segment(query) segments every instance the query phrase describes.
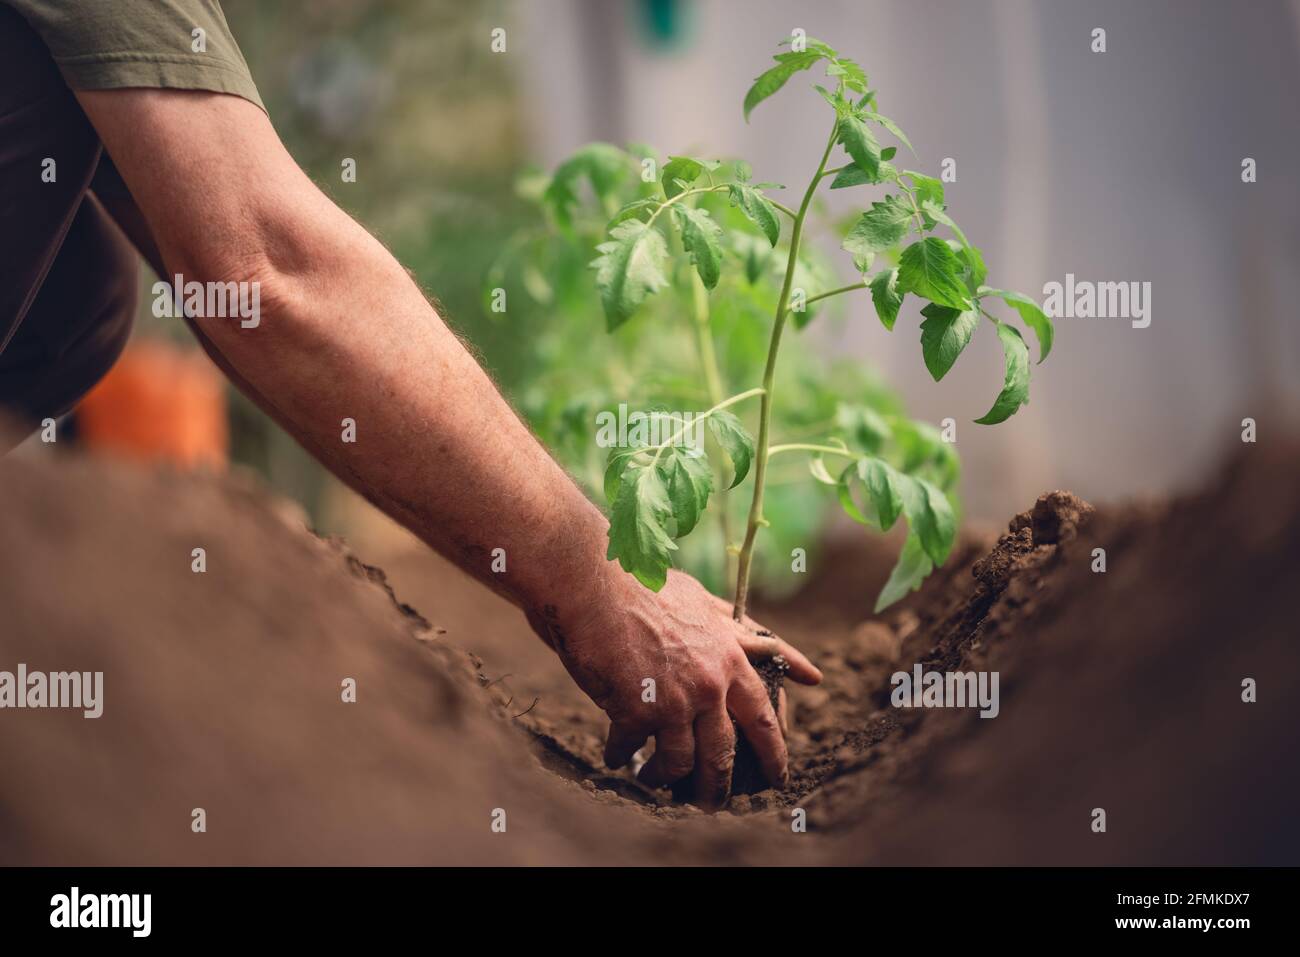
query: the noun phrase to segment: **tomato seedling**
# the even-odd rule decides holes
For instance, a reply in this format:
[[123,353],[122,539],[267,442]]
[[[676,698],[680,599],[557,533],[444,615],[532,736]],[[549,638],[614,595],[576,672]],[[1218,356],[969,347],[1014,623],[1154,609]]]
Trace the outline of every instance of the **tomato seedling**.
[[[909,530],[897,563],[877,602],[878,611],[907,594],[950,555],[957,524],[951,497],[957,476],[956,458],[932,427],[858,406],[836,423],[841,433],[813,441],[773,441],[778,360],[787,324],[806,325],[813,305],[834,296],[865,290],[884,328],[892,332],[908,295],[922,300],[920,334],[923,362],[936,382],[947,374],[983,319],[988,319],[1005,356],[1003,387],[979,424],[1000,424],[1028,401],[1029,350],[1019,331],[987,311],[995,299],[1012,308],[1037,339],[1040,363],[1051,350],[1053,329],[1049,319],[1029,296],[988,286],[984,257],[949,216],[941,180],[894,164],[898,146],[881,146],[874,130],[883,129],[911,153],[910,141],[895,122],[881,113],[862,67],[820,41],[802,37],[753,83],[744,101],[745,117],[798,73],[823,64],[831,87],[814,86],[833,114],[825,147],[798,206],[792,209],[769,196],[776,184],[754,183],[750,164],[673,156],[661,167],[654,193],[642,192],[612,213],[592,267],[609,331],[619,329],[656,297],[674,290],[680,258],[691,270],[699,352],[712,404],[680,427],[656,430],[666,440],[610,450],[602,485],[611,504],[608,556],[653,591],[662,587],[680,539],[695,529],[711,501],[753,476],[753,488],[740,542],[725,542],[736,553],[734,614],[738,621],[745,614],[756,542],[765,517],[770,462],[778,456],[806,455],[812,478],[834,487],[843,510],[857,522],[886,531],[902,516]],[[723,396],[709,321],[709,293],[717,288],[730,258],[740,258],[752,276],[764,242],[770,253],[783,251],[769,337],[757,384]],[[881,185],[893,189],[856,217],[841,242],[862,279],[809,294],[805,234],[819,189],[829,181],[829,190]],[[563,226],[582,177],[606,200],[626,170],[626,155],[605,144],[592,144],[558,169],[545,193]],[[702,420],[730,467],[731,481],[721,488],[705,449],[679,440]],[[757,439],[745,428],[733,410],[757,401]],[[746,242],[728,244],[722,220],[751,230]],[[848,162],[830,165],[838,146]],[[843,464],[834,475],[827,466],[831,459]],[[718,207],[724,199],[735,216]]]

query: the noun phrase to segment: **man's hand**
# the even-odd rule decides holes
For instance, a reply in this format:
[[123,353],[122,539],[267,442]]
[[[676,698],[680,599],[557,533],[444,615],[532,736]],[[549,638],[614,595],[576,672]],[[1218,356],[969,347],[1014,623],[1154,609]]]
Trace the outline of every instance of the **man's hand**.
[[728,797],[736,743],[732,717],[753,747],[771,784],[781,786],[787,778],[787,754],[781,727],[764,686],[748,659],[782,654],[789,661],[791,679],[815,685],[823,676],[802,654],[748,620],[741,624],[732,619],[729,606],[712,596],[691,576],[671,570],[666,586],[656,595],[625,575],[614,594],[606,592],[562,621],[553,606],[529,616],[537,632],[555,649],[573,679],[612,719],[604,759],[609,768],[623,767],[652,735],[656,751],[637,776],[647,785],[662,786],[697,772],[697,800],[706,807],[720,807]]

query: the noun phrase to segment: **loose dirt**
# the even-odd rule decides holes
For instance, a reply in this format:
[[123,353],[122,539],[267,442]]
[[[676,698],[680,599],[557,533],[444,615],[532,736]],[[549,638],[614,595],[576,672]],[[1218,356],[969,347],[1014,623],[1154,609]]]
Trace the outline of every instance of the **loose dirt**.
[[[299,512],[246,479],[153,472],[75,457],[0,462],[0,667],[104,672],[104,716],[90,721],[73,711],[0,709],[0,864],[297,863],[1293,863],[1300,858],[1300,777],[1295,752],[1300,705],[1295,596],[1300,576],[1300,446],[1248,447],[1204,491],[1175,501],[1093,509],[1067,492],[1050,492],[998,533],[965,532],[947,567],[883,617],[869,611],[898,543],[860,538],[828,542],[821,572],[791,601],[755,606],[755,617],[811,655],[827,674],[820,688],[790,688],[792,781],[788,789],[735,797],[730,810],[711,817],[600,765],[605,723],[514,610],[417,545],[362,557],[306,532]],[[892,707],[890,676],[920,663],[926,670],[997,670],[1000,714],[984,720],[974,711]],[[207,572],[191,571],[193,548],[205,548]],[[1258,682],[1258,702],[1241,701],[1245,678]],[[356,703],[342,701],[346,678],[356,680]],[[1093,832],[1095,808],[1106,810],[1106,832]],[[194,808],[205,810],[207,831],[193,831]],[[1106,572],[1093,571],[1096,548],[1105,549]],[[808,833],[791,832],[798,811],[807,817]]]

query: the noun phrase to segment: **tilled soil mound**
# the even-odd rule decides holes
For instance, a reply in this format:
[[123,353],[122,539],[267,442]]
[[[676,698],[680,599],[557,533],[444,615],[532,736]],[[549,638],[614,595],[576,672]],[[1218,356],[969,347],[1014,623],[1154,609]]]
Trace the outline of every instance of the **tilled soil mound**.
[[[1068,493],[1048,493],[1000,536],[965,534],[952,560],[915,595],[878,618],[868,612],[897,544],[878,541],[832,546],[823,571],[791,602],[757,609],[755,616],[817,659],[828,677],[819,689],[792,689],[791,788],[736,798],[729,813],[708,817],[599,764],[605,722],[512,609],[418,546],[374,557],[388,575],[306,532],[293,509],[239,479],[182,476],[76,459],[0,463],[0,669],[104,671],[104,716],[85,720],[79,711],[0,709],[0,864],[233,863],[1296,863],[1300,858],[1300,778],[1294,746],[1300,719],[1295,587],[1300,581],[1300,447],[1248,447],[1207,491],[1175,502],[1094,510]],[[920,663],[926,670],[998,672],[999,715],[983,720],[975,711],[892,707],[890,676]],[[191,571],[193,548],[206,549],[207,572]],[[1256,703],[1241,700],[1245,678],[1258,682]],[[356,703],[342,701],[343,679],[356,679]],[[192,831],[193,809],[205,810],[207,831]],[[1094,571],[1096,548],[1105,549],[1106,572]]]

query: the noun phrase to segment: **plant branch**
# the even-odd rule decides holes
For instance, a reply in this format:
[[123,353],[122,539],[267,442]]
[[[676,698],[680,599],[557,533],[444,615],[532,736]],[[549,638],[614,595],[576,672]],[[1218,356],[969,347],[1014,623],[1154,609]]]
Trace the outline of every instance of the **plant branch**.
[[768,458],[784,452],[803,451],[835,455],[853,459],[860,457],[847,448],[805,443],[791,443],[771,446],[768,451]]
[[646,222],[647,227],[652,225],[658,217],[665,209],[682,201],[691,196],[720,191],[720,190],[728,188],[729,183],[717,186],[692,188],[668,198],[659,204]]
[[863,281],[818,294],[805,300],[805,306],[809,306],[818,301],[829,297],[857,290],[869,288],[869,283]]
[[710,417],[714,414],[749,398],[764,394],[764,388],[756,387],[723,400],[695,417],[690,424],[684,425],[665,441],[658,445],[639,450],[647,453],[654,451],[654,456],[650,464],[657,462],[663,450],[679,441],[689,429],[697,425]]
[[796,219],[798,215],[795,210],[775,200],[771,199],[771,197],[766,197],[772,206],[792,219]]

